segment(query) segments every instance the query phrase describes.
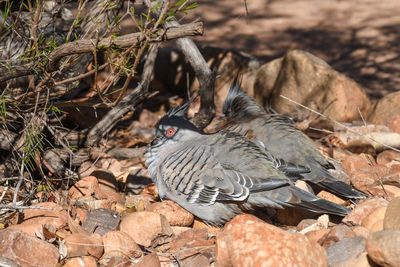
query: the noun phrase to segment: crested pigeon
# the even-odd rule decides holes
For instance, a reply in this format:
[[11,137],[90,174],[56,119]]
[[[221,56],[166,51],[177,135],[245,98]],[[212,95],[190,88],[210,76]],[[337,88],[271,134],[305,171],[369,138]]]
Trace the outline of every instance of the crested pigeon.
[[223,112],[227,120],[223,128],[243,134],[261,143],[273,156],[294,164],[304,166],[310,169],[310,172],[302,175],[304,180],[327,190],[342,197],[355,199],[367,197],[363,192],[341,181],[329,173],[328,169],[334,169],[334,167],[316,148],[312,142],[302,131],[297,128],[295,123],[290,117],[279,114],[267,114],[263,107],[258,104],[254,98],[244,93],[241,89],[238,81],[238,77],[236,77],[224,102],[223,107]]
[[293,181],[285,173],[292,174],[297,172],[297,175],[308,172],[308,168],[286,164],[282,161],[276,159],[266,151],[250,140],[240,134],[230,131],[223,131],[212,134],[205,134],[194,126],[185,116],[186,107],[190,104],[186,103],[179,108],[170,110],[158,123],[156,127],[156,138],[152,141],[146,154],[146,165],[159,193],[160,198],[174,201],[184,208],[210,225],[222,225],[238,214],[253,210],[259,207],[283,208],[286,206],[303,208],[318,213],[327,213],[344,216],[350,211],[344,207],[320,198],[293,185]]

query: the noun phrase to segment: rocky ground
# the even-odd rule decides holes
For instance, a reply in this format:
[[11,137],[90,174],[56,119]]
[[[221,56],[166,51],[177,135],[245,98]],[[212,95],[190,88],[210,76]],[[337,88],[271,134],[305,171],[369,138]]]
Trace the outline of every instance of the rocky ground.
[[[352,209],[351,213],[344,218],[306,213],[295,209],[278,210],[268,216],[263,211],[237,216],[223,227],[210,227],[172,201],[160,201],[144,164],[144,151],[154,135],[154,126],[169,107],[178,105],[184,99],[169,97],[174,89],[182,93],[187,84],[185,79],[187,67],[183,60],[174,65],[165,65],[180,56],[176,52],[162,50],[152,88],[166,88],[157,97],[164,100],[164,105],[154,105],[155,98],[147,101],[139,112],[124,119],[108,138],[103,146],[89,151],[89,158],[77,168],[80,178],[69,190],[57,190],[47,187],[38,190],[31,205],[23,210],[0,210],[0,262],[2,266],[115,266],[372,266],[400,266],[400,92],[395,92],[400,84],[394,72],[398,67],[398,46],[392,45],[398,38],[396,25],[400,20],[395,1],[282,1],[248,1],[249,18],[244,18],[243,1],[234,1],[238,5],[227,13],[228,1],[202,1],[194,16],[205,17],[207,34],[198,40],[202,44],[222,47],[202,50],[210,65],[220,76],[216,83],[216,102],[219,112],[231,80],[239,69],[243,75],[243,88],[266,107],[295,118],[299,128],[312,138],[320,151],[337,163],[336,177],[368,193],[369,197],[355,202],[340,198],[325,191],[315,191],[306,184],[300,182],[296,185],[323,198]],[[3,183],[0,187],[1,200],[8,203],[12,200],[13,190]],[[68,118],[70,124],[98,119],[76,112]],[[49,177],[51,168],[56,168],[48,156],[45,171]],[[226,49],[237,49],[250,53],[253,57]],[[211,132],[220,121],[216,119],[207,130]],[[195,103],[188,113],[193,115],[197,107]],[[191,89],[196,90],[196,81],[191,80]]]

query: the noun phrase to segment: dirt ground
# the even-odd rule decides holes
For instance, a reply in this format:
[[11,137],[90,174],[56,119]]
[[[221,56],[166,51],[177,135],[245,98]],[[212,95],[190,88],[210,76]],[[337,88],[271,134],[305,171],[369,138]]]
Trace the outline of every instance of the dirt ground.
[[240,50],[255,56],[263,61],[267,61],[280,56],[290,49],[301,49],[306,50],[324,59],[335,69],[344,73],[365,87],[370,97],[375,99],[389,92],[400,90],[400,0],[324,0],[247,0],[248,17],[246,13],[244,0],[200,0],[198,8],[191,11],[188,17],[182,21],[188,21],[198,18],[205,22],[205,35],[195,39],[199,45],[219,47]]

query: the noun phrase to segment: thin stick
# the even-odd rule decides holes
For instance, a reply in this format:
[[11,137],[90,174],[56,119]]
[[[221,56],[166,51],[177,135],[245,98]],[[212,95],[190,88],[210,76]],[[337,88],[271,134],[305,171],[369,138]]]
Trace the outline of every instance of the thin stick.
[[3,209],[17,209],[15,210],[22,209],[32,209],[49,210],[54,210],[54,208],[48,208],[40,206],[21,206],[13,204],[0,204],[0,210]]
[[394,147],[380,142],[368,136],[365,136],[353,130],[344,124],[337,121],[333,119],[328,116],[323,114],[308,107],[293,100],[288,98],[288,97],[281,95],[279,96],[283,98],[286,100],[302,107],[316,114],[333,122],[345,128],[350,132],[359,136],[365,137],[366,138],[385,147],[393,150],[397,152],[400,152],[400,150]]

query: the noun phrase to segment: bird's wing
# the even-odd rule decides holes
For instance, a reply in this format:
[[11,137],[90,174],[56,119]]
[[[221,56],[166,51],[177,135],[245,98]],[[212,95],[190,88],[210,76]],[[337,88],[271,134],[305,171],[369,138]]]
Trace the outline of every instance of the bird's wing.
[[214,148],[212,145],[200,145],[195,143],[190,145],[186,145],[172,153],[169,157],[165,159],[161,167],[161,171],[165,184],[171,192],[181,195],[185,195],[188,202],[193,203],[198,203],[202,205],[211,205],[218,201],[242,201],[246,199],[250,192],[256,192],[270,190],[289,183],[288,180],[275,176],[265,177],[251,177],[245,173],[233,168],[229,168],[220,163],[215,155]]
[[270,179],[259,179],[250,177],[245,174],[238,171],[221,168],[216,168],[212,169],[208,169],[198,173],[198,178],[194,184],[191,191],[186,199],[192,203],[198,203],[204,205],[211,205],[218,201],[243,201],[248,197],[250,193],[271,190],[287,184],[287,180],[283,180],[278,177],[270,177]]

